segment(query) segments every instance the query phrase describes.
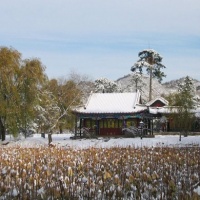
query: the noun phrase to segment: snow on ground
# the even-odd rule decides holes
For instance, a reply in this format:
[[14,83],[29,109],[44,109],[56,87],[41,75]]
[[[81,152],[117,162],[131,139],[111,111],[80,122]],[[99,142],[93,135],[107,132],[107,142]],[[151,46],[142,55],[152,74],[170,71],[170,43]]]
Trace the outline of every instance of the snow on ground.
[[[86,148],[93,147],[97,148],[102,147],[102,148],[117,147],[125,147],[130,146],[137,147],[141,147],[145,146],[149,147],[162,146],[178,146],[176,147],[188,145],[187,146],[196,145],[200,146],[200,136],[195,136],[181,137],[181,141],[179,141],[179,135],[157,135],[153,138],[145,138],[141,139],[140,137],[136,138],[126,138],[102,137],[95,139],[79,139],[73,140],[69,138],[73,135],[66,133],[64,134],[53,134],[52,137],[53,141],[52,143],[57,146],[59,147],[76,148]],[[31,137],[23,138],[19,138],[13,139],[12,137],[8,136],[6,137],[6,141],[2,142],[0,142],[0,145],[6,144],[5,146],[9,147],[14,146],[29,147],[48,146],[48,136],[46,133],[45,138],[41,137],[41,134],[35,134]]]

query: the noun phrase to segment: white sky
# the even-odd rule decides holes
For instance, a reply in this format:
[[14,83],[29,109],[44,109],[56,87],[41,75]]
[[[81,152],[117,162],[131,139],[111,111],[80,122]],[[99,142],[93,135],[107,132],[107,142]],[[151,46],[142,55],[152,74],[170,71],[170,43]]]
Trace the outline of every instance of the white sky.
[[130,73],[130,68],[138,60],[138,52],[147,48],[151,48],[160,53],[163,57],[163,63],[167,67],[165,71],[167,77],[164,81],[176,79],[187,75],[200,80],[200,28],[199,24],[200,16],[200,0],[175,0],[171,1],[167,0],[109,0],[105,1],[99,0],[36,0],[32,1],[22,0],[12,1],[0,0],[0,46],[11,46],[21,52],[24,58],[28,58],[35,57],[39,58],[46,67],[46,73],[51,78],[56,77],[66,76],[72,71],[89,76],[94,79],[102,77],[115,80]]

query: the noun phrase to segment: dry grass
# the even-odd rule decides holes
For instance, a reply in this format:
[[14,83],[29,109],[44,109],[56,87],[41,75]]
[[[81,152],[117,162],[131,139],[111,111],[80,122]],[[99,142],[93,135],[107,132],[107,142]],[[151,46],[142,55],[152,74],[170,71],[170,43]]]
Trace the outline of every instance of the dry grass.
[[128,147],[126,148],[114,147],[110,148],[68,149],[54,147],[26,148],[14,147],[16,148],[2,147],[0,150],[0,157],[1,161],[0,166],[1,179],[0,194],[0,199],[12,199],[35,200],[46,199],[50,200],[59,199],[94,199],[98,200],[103,199],[122,199],[126,200],[131,199],[200,199],[199,195],[193,191],[200,184],[200,147],[196,146],[180,148],[169,148],[160,146],[149,148],[145,147],[141,148]]

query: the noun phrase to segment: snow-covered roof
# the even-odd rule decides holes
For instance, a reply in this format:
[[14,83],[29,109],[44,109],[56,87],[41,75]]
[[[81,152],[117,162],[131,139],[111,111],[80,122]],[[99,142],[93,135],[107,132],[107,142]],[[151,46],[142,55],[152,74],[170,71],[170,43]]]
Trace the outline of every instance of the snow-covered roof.
[[178,112],[177,107],[164,106],[162,107],[149,107],[149,113],[154,114],[158,114],[159,113],[163,114],[176,113]]
[[[164,114],[177,113],[179,112],[179,108],[175,106],[164,106],[162,107],[149,107],[149,113],[154,114],[159,114],[157,113]],[[190,112],[195,114],[196,117],[200,117],[200,109],[198,106],[197,108],[191,109]]]
[[168,105],[169,103],[167,100],[161,97],[158,97],[146,103],[146,106],[151,106],[154,102],[159,101],[161,101],[164,105]]
[[140,95],[139,91],[135,93],[92,93],[88,99],[88,100],[87,104],[83,107],[79,108],[73,111],[80,113],[134,113],[142,111],[146,109],[146,106],[142,106],[140,103]]

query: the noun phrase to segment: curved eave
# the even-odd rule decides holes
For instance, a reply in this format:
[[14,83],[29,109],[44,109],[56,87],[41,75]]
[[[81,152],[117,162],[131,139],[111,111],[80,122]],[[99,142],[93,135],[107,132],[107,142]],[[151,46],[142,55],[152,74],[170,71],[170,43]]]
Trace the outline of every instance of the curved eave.
[[146,106],[145,108],[137,108],[133,110],[129,111],[126,110],[122,111],[118,110],[120,111],[115,110],[117,111],[91,111],[81,110],[83,109],[79,110],[75,110],[72,112],[79,114],[133,114],[142,112],[146,110],[147,110]]

